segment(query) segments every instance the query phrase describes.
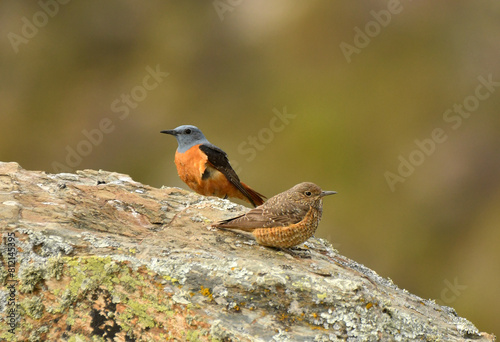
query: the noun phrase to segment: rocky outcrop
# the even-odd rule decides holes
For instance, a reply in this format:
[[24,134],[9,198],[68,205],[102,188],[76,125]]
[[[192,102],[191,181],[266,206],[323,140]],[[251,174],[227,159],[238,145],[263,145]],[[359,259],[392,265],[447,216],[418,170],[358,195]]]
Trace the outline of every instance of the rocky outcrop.
[[248,209],[225,200],[200,196],[177,188],[155,188],[133,181],[129,176],[111,172],[88,170],[56,174],[23,170],[17,163],[0,163],[0,225],[2,233],[0,280],[0,340],[11,341],[342,341],[494,341],[494,336],[479,332],[472,323],[458,316],[453,309],[408,293],[369,269],[341,255],[325,240],[313,238],[294,251],[282,251],[257,245],[250,237],[236,233],[207,228],[212,222],[234,216]]

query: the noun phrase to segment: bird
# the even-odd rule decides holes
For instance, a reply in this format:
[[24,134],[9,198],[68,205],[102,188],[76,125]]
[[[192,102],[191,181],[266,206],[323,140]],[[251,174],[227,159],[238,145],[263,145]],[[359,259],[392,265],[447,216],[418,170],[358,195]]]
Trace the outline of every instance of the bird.
[[177,139],[178,145],[175,155],[175,162],[178,174],[182,181],[186,183],[190,188],[201,195],[210,196],[216,196],[222,198],[238,198],[248,202],[255,207],[264,203],[265,196],[254,190],[241,181],[229,162],[227,155],[223,150],[209,142],[198,127],[191,125],[183,125],[171,130],[162,130],[161,133],[173,135]]
[[268,199],[264,204],[252,209],[246,213],[226,220],[220,221],[212,225],[212,227],[227,229],[234,229],[249,232],[254,236],[258,244],[269,247],[282,248],[291,248],[304,242],[314,235],[322,215],[322,198],[329,195],[336,194],[336,191],[324,191],[316,184],[309,182],[304,182],[296,185],[291,188]]

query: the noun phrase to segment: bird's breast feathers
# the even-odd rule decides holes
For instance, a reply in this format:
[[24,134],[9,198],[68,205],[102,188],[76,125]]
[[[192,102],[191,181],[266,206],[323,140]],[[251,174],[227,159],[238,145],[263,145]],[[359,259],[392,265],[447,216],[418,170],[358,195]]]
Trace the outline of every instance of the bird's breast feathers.
[[205,153],[204,153],[199,149],[199,145],[195,145],[188,150],[183,153],[176,151],[175,158],[175,162],[179,176],[184,182],[188,183],[195,182],[197,183],[201,181],[202,176],[206,170],[207,164],[208,159]]
[[230,185],[225,176],[211,165],[206,154],[199,149],[199,144],[182,153],[176,152],[175,157],[175,163],[177,168],[178,174],[182,181],[186,183],[190,188],[201,194],[212,196],[225,197],[232,189],[232,185]]

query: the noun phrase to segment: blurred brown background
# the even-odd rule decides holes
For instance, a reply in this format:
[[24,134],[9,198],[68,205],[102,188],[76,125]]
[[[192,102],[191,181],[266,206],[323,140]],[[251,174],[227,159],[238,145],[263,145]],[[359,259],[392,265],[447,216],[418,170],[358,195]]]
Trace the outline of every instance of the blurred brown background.
[[18,161],[24,169],[57,172],[88,168],[128,173],[136,180],[157,187],[162,185],[187,187],[178,179],[172,157],[177,145],[174,139],[158,131],[190,123],[202,128],[208,139],[225,150],[243,181],[269,197],[302,181],[312,181],[339,194],[325,200],[324,217],[316,236],[327,238],[343,254],[371,268],[411,292],[457,309],[458,314],[470,319],[480,330],[499,334],[500,300],[500,112],[500,3],[496,1],[375,1],[335,3],[330,1],[218,1],[199,2],[147,1],[1,1],[0,6],[0,161]]

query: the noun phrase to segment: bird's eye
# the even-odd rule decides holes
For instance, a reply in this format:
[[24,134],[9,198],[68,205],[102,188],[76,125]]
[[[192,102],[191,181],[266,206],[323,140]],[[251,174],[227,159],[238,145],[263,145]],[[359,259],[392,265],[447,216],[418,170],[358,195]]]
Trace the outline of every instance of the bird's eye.
[[186,134],[191,134],[192,130],[191,132],[191,129],[187,129],[183,132]]
[[309,197],[309,195],[310,197],[312,193],[310,191],[306,191],[305,194],[305,195]]

